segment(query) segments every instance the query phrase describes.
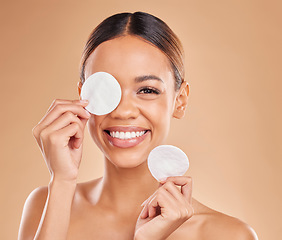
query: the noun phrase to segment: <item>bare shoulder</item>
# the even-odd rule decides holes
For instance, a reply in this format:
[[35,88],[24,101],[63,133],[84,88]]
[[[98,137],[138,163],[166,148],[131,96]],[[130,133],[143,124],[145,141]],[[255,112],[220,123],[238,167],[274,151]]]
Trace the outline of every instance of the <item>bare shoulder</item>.
[[203,217],[206,218],[204,229],[207,229],[206,234],[211,233],[216,237],[215,239],[244,240],[258,240],[257,236],[254,230],[246,223],[237,218],[228,215],[215,211],[214,212],[207,214]]
[[[33,239],[34,234],[35,235],[41,219],[48,196],[48,186],[43,186],[35,189],[30,193],[25,202],[23,209],[20,226],[19,227],[18,239]],[[81,204],[81,199],[87,199],[87,197],[93,193],[93,190],[97,184],[98,179],[91,181],[77,184],[75,192],[75,204]]]
[[41,218],[41,217],[45,204],[48,194],[48,187],[46,186],[42,186],[44,187],[39,187],[35,189],[30,193],[25,202],[23,210],[22,215],[19,231],[19,239],[30,239],[29,235],[30,236],[34,236]]
[[188,220],[185,228],[188,230],[189,225],[193,227],[195,235],[195,239],[224,240],[228,239],[231,240],[259,240],[254,230],[246,223],[237,218],[228,215],[214,210],[202,204],[193,199],[195,208],[195,215],[189,220]]

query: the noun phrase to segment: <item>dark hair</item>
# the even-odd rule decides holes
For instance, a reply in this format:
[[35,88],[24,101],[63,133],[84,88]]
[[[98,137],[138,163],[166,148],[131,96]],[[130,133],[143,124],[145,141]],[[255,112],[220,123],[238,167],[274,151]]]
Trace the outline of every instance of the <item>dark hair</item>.
[[138,36],[159,48],[169,59],[175,78],[175,90],[179,89],[184,78],[184,55],[182,46],[180,41],[173,31],[169,28],[167,24],[160,19],[150,14],[143,12],[137,12],[133,13],[120,13],[110,16],[99,24],[92,32],[89,37],[84,49],[81,61],[80,78],[83,85],[85,78],[85,68],[86,62],[89,56],[95,49],[99,45],[104,42],[121,36],[132,35]]

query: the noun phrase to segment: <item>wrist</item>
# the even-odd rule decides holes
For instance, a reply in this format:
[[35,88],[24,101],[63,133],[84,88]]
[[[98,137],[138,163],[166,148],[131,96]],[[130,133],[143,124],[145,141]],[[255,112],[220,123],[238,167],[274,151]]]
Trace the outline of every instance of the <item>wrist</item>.
[[150,240],[154,239],[155,240],[164,240],[167,238],[151,238],[147,236],[146,238],[146,236],[142,236],[138,235],[139,236],[134,236],[133,240]]
[[[133,240],[152,240],[152,238],[140,237],[136,237],[134,236]],[[167,238],[160,238],[162,239],[157,239],[160,240],[164,240]],[[155,238],[153,239],[155,240]]]
[[69,190],[74,190],[76,188],[77,182],[76,180],[67,180],[59,178],[53,177],[52,177],[49,183],[48,187],[49,189],[52,188],[62,188],[66,190],[71,189]]
[[151,239],[158,240],[166,240],[168,236],[167,237],[161,236],[158,237],[158,238],[151,236],[146,236],[139,234],[136,235],[138,236],[134,236],[133,240],[153,240]]
[[76,185],[77,183],[77,178],[72,178],[68,179],[57,175],[52,174],[50,181],[50,183],[54,183],[54,182],[63,184],[72,185]]

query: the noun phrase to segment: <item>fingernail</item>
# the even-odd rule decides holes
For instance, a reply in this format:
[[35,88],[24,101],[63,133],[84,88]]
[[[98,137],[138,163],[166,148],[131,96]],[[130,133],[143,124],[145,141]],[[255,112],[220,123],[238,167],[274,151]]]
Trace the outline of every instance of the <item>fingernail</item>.
[[140,205],[143,207],[147,201],[147,199]]
[[163,178],[158,181],[161,182],[161,183],[166,181],[167,177],[165,178]]
[[85,108],[85,111],[88,117],[89,116],[90,118],[91,115]]

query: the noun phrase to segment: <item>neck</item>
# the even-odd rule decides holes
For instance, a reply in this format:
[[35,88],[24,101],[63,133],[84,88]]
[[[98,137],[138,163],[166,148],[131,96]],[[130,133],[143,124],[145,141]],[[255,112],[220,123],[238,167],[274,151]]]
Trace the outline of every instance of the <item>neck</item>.
[[146,162],[134,168],[119,168],[115,166],[109,161],[105,158],[105,167],[104,176],[101,182],[101,188],[100,197],[98,203],[107,208],[112,208],[114,211],[129,212],[131,208],[135,212],[137,207],[141,207],[142,202],[146,200],[149,196],[153,194],[158,187],[159,183],[154,179],[148,169]]

